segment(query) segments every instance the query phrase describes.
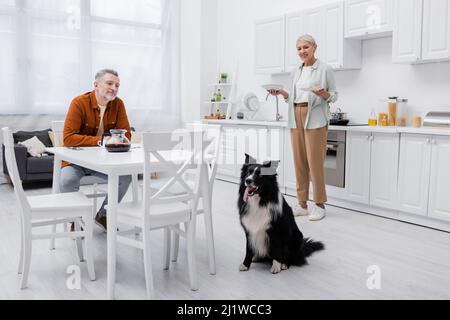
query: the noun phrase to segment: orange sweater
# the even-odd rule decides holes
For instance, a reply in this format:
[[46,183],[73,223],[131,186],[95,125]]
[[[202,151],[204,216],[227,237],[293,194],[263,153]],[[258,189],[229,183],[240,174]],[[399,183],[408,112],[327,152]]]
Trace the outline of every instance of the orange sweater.
[[[69,108],[65,121],[63,135],[63,145],[72,147],[85,146],[96,146],[101,139],[97,134],[100,123],[100,110],[95,95],[95,91],[90,91],[73,99]],[[110,129],[125,129],[129,132],[126,133],[127,138],[131,140],[131,130],[123,101],[119,98],[117,98],[108,103],[104,114],[103,121],[104,132],[108,133]],[[69,164],[67,162],[63,162],[63,167]]]

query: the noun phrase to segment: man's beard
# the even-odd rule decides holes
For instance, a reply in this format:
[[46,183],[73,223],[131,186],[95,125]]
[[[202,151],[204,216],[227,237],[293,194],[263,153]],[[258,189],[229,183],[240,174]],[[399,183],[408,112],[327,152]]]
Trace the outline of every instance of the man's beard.
[[109,101],[113,101],[116,97],[116,95],[114,94],[105,94],[104,97]]

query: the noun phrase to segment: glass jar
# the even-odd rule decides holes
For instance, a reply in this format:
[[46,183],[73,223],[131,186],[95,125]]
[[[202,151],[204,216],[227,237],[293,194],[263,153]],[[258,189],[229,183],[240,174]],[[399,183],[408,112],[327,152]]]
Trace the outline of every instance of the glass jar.
[[107,151],[112,152],[126,152],[130,150],[131,144],[129,140],[125,135],[127,131],[128,130],[122,129],[112,129],[110,130],[111,136],[105,143],[105,147]]
[[408,100],[406,99],[397,99],[397,109],[396,126],[403,127],[405,127],[407,124],[407,113],[408,115],[407,104]]
[[412,126],[416,128],[418,128],[422,127],[422,115],[419,113],[414,113],[413,117],[412,118]]
[[389,97],[388,102],[388,125],[390,126],[394,126],[396,125],[397,109],[397,97]]

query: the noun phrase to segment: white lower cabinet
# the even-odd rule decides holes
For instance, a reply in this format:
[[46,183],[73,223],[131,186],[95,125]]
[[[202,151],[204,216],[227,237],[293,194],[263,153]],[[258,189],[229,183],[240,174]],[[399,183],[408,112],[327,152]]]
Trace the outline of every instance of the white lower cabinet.
[[399,175],[398,186],[398,210],[419,215],[426,216],[428,207],[428,197],[430,170],[431,151],[430,136],[415,134],[402,134],[401,138],[400,147]]
[[395,209],[396,200],[397,182],[399,135],[395,133],[347,132],[346,159],[346,180],[345,187],[348,200],[360,203],[384,208]]
[[431,217],[437,219],[450,221],[450,203],[449,199],[450,195],[450,137],[446,136],[435,136],[411,134],[402,134],[399,168],[399,186],[398,209],[404,212]]
[[450,221],[450,144],[450,137],[443,137],[433,136],[430,141],[431,145],[431,161],[430,182],[429,197],[428,216],[438,219]]
[[398,164],[399,154],[399,134],[383,133],[372,133],[371,142],[371,158],[370,181],[370,205],[384,208],[395,209],[396,205],[397,193]]
[[285,129],[284,142],[284,178],[285,192],[289,195],[296,196],[296,180],[295,169],[292,150],[291,138],[290,129]]
[[345,189],[346,189],[347,200],[367,204],[369,203],[369,187],[370,175],[371,145],[370,141],[371,137],[371,132],[347,132],[346,149]]
[[284,129],[276,127],[262,126],[238,125],[227,125],[222,127],[223,132],[221,149],[219,155],[219,165],[217,171],[217,178],[223,180],[236,183],[240,182],[240,175],[242,166],[245,160],[245,152],[261,162],[269,160],[279,161],[277,173],[279,186],[284,193],[283,153],[284,135]]

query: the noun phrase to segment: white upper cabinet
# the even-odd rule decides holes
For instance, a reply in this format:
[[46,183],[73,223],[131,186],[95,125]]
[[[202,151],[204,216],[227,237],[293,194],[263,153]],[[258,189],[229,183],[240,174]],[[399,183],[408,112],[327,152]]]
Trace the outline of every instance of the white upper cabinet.
[[374,38],[392,35],[392,18],[393,0],[345,0],[345,37],[350,38],[358,38],[362,39],[367,38]]
[[326,53],[325,55],[326,50],[326,46],[324,40],[324,21],[325,23],[324,15],[324,11],[322,7],[316,8],[304,11],[303,10],[302,17],[304,24],[304,33],[312,36],[315,40],[318,46],[316,53],[316,57],[322,61],[325,61]]
[[335,69],[358,69],[361,67],[362,53],[362,44],[360,40],[346,39],[344,37],[344,2],[336,2],[336,3],[322,7],[323,17],[323,33],[321,37],[321,41],[324,47],[324,52],[321,52],[323,61],[330,65]]
[[328,5],[287,15],[286,20],[285,49],[285,61],[284,72],[290,72],[301,63],[296,48],[296,41],[302,34],[309,34],[314,37],[318,45],[316,53],[317,58],[338,70],[351,69],[356,69],[360,68],[362,55],[361,46],[361,41],[350,39],[344,39],[344,3],[341,1]]
[[393,63],[421,63],[450,60],[450,0],[394,0],[393,50]]
[[300,12],[286,15],[286,26],[285,49],[285,65],[284,72],[290,72],[299,65],[300,59],[297,53],[296,44],[297,39],[304,33],[304,29],[303,20],[301,16]]
[[450,14],[450,0],[424,0],[423,5],[423,30],[422,53],[422,61],[433,61],[446,60],[450,58],[450,26],[449,22]]
[[285,16],[257,21],[255,27],[255,70],[257,74],[262,74],[279,73],[284,72],[284,57],[285,35]]
[[422,12],[423,0],[394,0],[393,21],[393,63],[414,63],[419,62],[421,58],[422,38]]

